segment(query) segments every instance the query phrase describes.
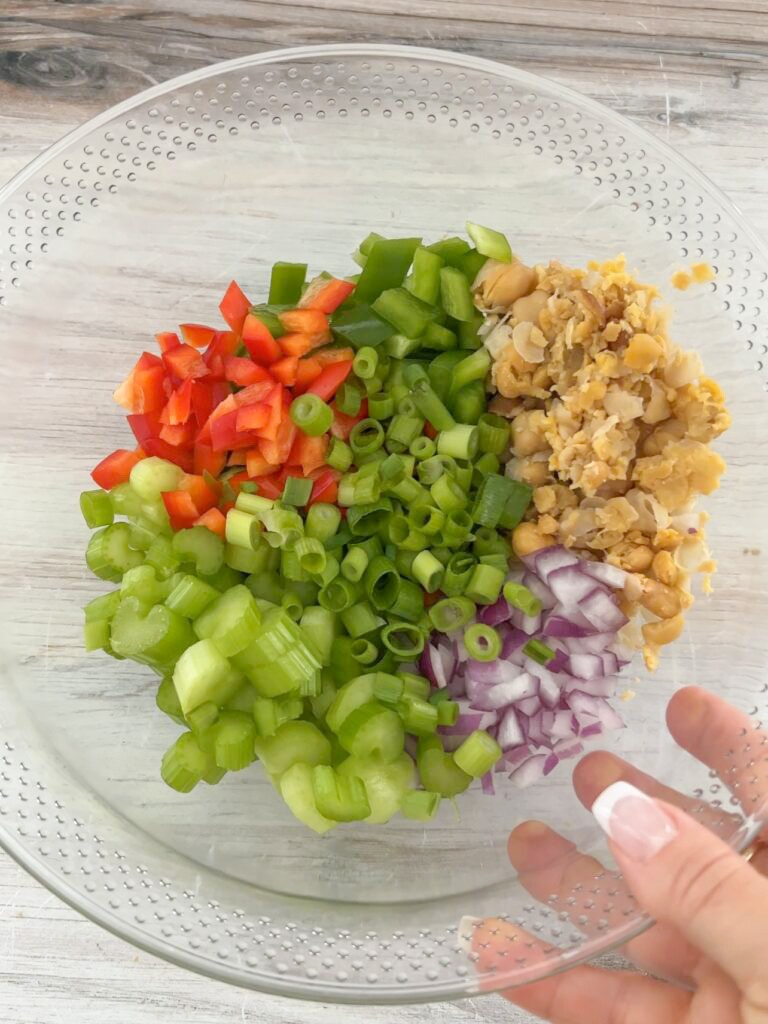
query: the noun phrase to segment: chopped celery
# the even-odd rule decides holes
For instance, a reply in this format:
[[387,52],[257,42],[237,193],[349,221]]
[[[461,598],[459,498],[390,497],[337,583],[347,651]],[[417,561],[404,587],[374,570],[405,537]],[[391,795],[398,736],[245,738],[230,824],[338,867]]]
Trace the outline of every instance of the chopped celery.
[[114,518],[114,512],[109,494],[105,491],[98,489],[82,492],[80,496],[80,506],[82,514],[87,526],[92,529],[111,525]]
[[204,732],[214,724],[219,717],[219,709],[218,705],[211,701],[202,704],[190,711],[186,716],[186,721],[193,733],[197,735]]
[[313,766],[304,762],[296,762],[281,775],[279,784],[280,794],[294,816],[318,834],[323,834],[336,826],[337,822],[324,817],[317,808],[313,787]]
[[353,678],[339,689],[326,715],[326,724],[333,732],[338,733],[341,727],[349,715],[359,707],[373,700],[376,681],[376,673],[367,673]]
[[402,754],[404,742],[404,730],[402,721],[396,712],[373,700],[356,709],[346,717],[337,734],[342,746],[351,754],[358,757],[369,757],[389,763]]
[[175,687],[171,676],[165,676],[159,685],[156,696],[156,704],[158,709],[180,725],[184,725],[185,721],[184,717]]
[[380,824],[389,821],[399,809],[405,792],[413,785],[415,778],[415,770],[413,762],[407,753],[403,752],[395,760],[386,765],[374,760],[349,756],[338,766],[337,771],[340,777],[354,776],[362,779],[370,807],[370,813],[365,820],[368,824]]
[[424,790],[410,790],[404,795],[400,809],[403,817],[419,821],[430,821],[437,812],[441,799],[441,794]]
[[254,640],[261,622],[261,614],[249,589],[242,584],[234,587],[217,597],[194,622],[193,629],[200,639],[211,638],[224,656],[229,657],[240,653]]
[[173,680],[179,699],[180,704],[185,715],[204,702],[211,701],[221,706],[239,687],[236,677],[233,686],[229,681],[231,677],[230,664],[211,639],[203,639],[188,647],[180,657],[173,672]]
[[86,562],[90,570],[99,578],[114,582],[120,580],[124,572],[133,567],[140,565],[144,560],[144,554],[129,547],[130,529],[128,523],[115,523],[91,535],[86,554]]
[[321,765],[313,769],[313,791],[316,807],[324,817],[334,821],[352,821],[366,819],[371,811],[364,784],[357,776],[340,776],[331,766]]
[[185,474],[177,465],[157,457],[148,457],[138,462],[132,469],[130,475],[130,484],[136,494],[145,501],[159,498],[162,492],[177,490]]
[[141,514],[142,500],[128,481],[126,481],[115,486],[108,492],[111,504],[115,514],[125,516],[129,518],[136,518]]
[[220,537],[203,526],[196,526],[191,528],[178,531],[173,538],[173,549],[182,562],[193,562],[197,572],[206,575],[210,575],[217,572],[221,567],[224,561],[224,544]]
[[166,606],[186,618],[195,619],[214,601],[219,597],[219,592],[213,587],[192,575],[184,574],[165,599]]
[[295,764],[301,762],[312,765],[331,764],[331,745],[327,737],[312,723],[305,721],[288,721],[281,725],[272,737],[255,737],[255,751],[269,775],[280,775]]
[[438,793],[444,797],[456,796],[467,789],[472,780],[472,776],[462,771],[454,761],[450,754],[445,753],[440,738],[430,736],[419,739],[417,763],[421,781],[425,788]]
[[137,597],[143,605],[150,606],[162,602],[168,593],[167,583],[158,580],[154,567],[144,564],[130,569],[125,572],[121,581],[120,592],[121,599],[128,597]]
[[119,605],[121,597],[121,590],[115,590],[95,598],[86,604],[84,610],[86,623],[111,619],[114,615]]
[[215,762],[221,768],[232,771],[241,770],[251,764],[255,757],[254,744],[256,737],[256,727],[252,716],[242,711],[225,711],[220,716],[217,722],[212,726]]
[[111,623],[111,646],[118,655],[149,665],[159,671],[170,670],[194,640],[194,635],[188,621],[163,605],[155,605],[148,612],[137,597],[129,597],[122,600]]
[[83,642],[85,650],[89,653],[98,650],[109,650],[110,646],[110,625],[107,619],[86,621],[83,630]]
[[198,740],[190,731],[182,734],[163,757],[161,768],[161,776],[168,786],[182,793],[190,792],[215,766],[212,755],[203,750]]

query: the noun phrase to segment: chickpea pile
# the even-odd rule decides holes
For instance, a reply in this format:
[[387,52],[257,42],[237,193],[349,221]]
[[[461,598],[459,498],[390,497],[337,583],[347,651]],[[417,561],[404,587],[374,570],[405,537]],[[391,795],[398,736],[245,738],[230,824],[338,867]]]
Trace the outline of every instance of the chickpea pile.
[[529,267],[518,261],[506,265],[489,260],[474,283],[476,305],[485,313],[484,342],[494,360],[492,379],[498,393],[491,408],[513,420],[513,441],[506,473],[533,486],[533,502],[526,519],[513,533],[512,544],[518,556],[561,543],[583,556],[617,565],[629,575],[620,601],[630,618],[642,622],[642,642],[647,665],[656,667],[659,648],[677,638],[684,627],[684,611],[692,605],[691,574],[703,573],[706,592],[715,567],[705,543],[706,514],[695,510],[696,498],[717,488],[726,463],[709,445],[730,423],[720,386],[705,376],[697,353],[683,351],[668,338],[666,315],[654,305],[657,290],[634,279],[621,257],[602,264],[590,263],[585,270],[554,263]]

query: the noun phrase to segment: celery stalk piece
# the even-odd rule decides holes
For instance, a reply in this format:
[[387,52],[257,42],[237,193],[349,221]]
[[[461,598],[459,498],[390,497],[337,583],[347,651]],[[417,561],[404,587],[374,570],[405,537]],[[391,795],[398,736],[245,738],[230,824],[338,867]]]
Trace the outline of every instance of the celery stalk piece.
[[197,739],[190,731],[182,734],[173,745],[168,749],[163,757],[161,768],[161,776],[168,786],[182,793],[190,792],[215,766],[211,754],[203,750]]
[[247,587],[240,584],[222,594],[195,619],[193,629],[200,639],[211,638],[225,657],[231,657],[243,651],[254,639],[261,623],[261,614],[253,596]]
[[131,527],[126,523],[116,523],[92,533],[86,552],[86,563],[93,574],[102,579],[114,582],[119,581],[125,571],[141,564],[144,560],[143,554],[130,548],[129,544]]
[[440,739],[433,736],[420,738],[418,747],[417,764],[421,781],[425,789],[438,793],[444,797],[452,797],[466,791],[473,777],[461,770],[450,755],[445,753]]
[[364,758],[348,757],[336,768],[339,776],[344,777],[349,775],[359,777],[363,782],[371,811],[365,821],[370,824],[382,824],[390,820],[398,811],[405,793],[414,784],[415,778],[414,762],[404,751],[392,762],[386,765]]
[[185,725],[185,720],[171,676],[165,676],[159,685],[156,696],[156,704],[158,709],[180,725]]
[[111,645],[116,654],[148,665],[160,671],[171,669],[183,653],[195,640],[188,621],[162,605],[156,605],[147,612],[137,597],[129,597],[122,600],[111,623]]
[[254,744],[256,737],[256,725],[251,715],[241,711],[224,711],[212,729],[214,740],[214,754],[217,766],[232,771],[242,770],[255,760]]
[[313,768],[313,790],[316,807],[323,816],[335,821],[352,821],[366,819],[371,812],[363,781],[355,776],[339,776],[332,767],[320,765]]
[[159,498],[162,492],[177,490],[184,475],[183,471],[177,466],[167,461],[157,457],[148,457],[139,462],[132,468],[130,476],[130,484],[137,495],[145,501]]
[[331,760],[331,745],[329,740],[316,726],[309,722],[299,720],[284,722],[271,737],[256,737],[254,748],[266,771],[271,775],[280,775],[295,764],[302,762],[312,765],[329,764]]
[[326,715],[326,726],[337,735],[347,717],[359,707],[373,700],[377,673],[368,673],[356,676],[339,689]]
[[195,619],[214,601],[219,597],[219,592],[213,587],[192,575],[184,574],[165,599],[166,606],[187,618]]
[[318,834],[323,834],[336,826],[337,822],[324,817],[317,809],[313,788],[313,767],[305,762],[298,762],[284,772],[280,778],[279,787],[281,795],[292,814],[300,821]]
[[354,710],[344,721],[337,734],[342,745],[349,753],[357,757],[367,757],[380,760],[386,764],[394,760],[402,753],[405,737],[403,724],[398,714],[375,701],[371,701]]
[[202,526],[196,526],[191,528],[178,531],[173,538],[173,549],[181,561],[194,563],[196,571],[204,575],[210,575],[217,572],[224,563],[224,544],[221,538],[216,534]]
[[211,701],[220,706],[235,693],[239,686],[235,677],[235,686],[228,682],[231,675],[229,663],[212,639],[202,639],[187,648],[177,662],[173,675],[173,680],[184,716],[204,702]]

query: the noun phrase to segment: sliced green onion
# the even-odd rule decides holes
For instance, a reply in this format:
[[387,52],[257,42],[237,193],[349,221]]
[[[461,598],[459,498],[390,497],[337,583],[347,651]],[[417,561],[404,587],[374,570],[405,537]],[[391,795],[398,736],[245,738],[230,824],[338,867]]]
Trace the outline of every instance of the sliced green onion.
[[514,488],[507,501],[498,524],[503,528],[511,530],[520,523],[532,499],[533,489],[527,484],[513,480]]
[[523,648],[523,653],[540,664],[545,665],[555,657],[555,651],[545,643],[535,638],[528,641]]
[[363,392],[353,381],[345,380],[336,393],[335,400],[337,408],[344,414],[350,416],[356,416],[360,409],[363,398]]
[[512,581],[504,583],[503,594],[508,603],[524,612],[524,614],[530,617],[538,615],[542,608],[542,601],[537,597],[526,587],[523,584]]
[[403,798],[400,807],[401,814],[408,819],[423,822],[429,821],[435,817],[441,801],[441,794],[424,790],[408,790]]
[[384,420],[390,418],[394,412],[394,401],[391,394],[382,391],[370,395],[368,399],[368,408],[369,414],[373,419],[380,420]]
[[472,520],[470,514],[462,509],[448,511],[442,530],[443,543],[448,547],[455,548],[466,542],[472,528]]
[[295,426],[308,436],[320,436],[328,430],[333,420],[333,413],[330,407],[317,395],[310,393],[306,393],[293,400],[290,409],[290,417]]
[[355,424],[349,435],[349,443],[352,450],[355,455],[372,453],[382,447],[385,435],[384,429],[376,419],[366,418]]
[[313,485],[313,481],[310,479],[288,476],[286,479],[282,496],[282,501],[287,504],[302,507],[306,505],[310,497]]
[[499,455],[503,454],[509,446],[510,440],[510,422],[502,417],[491,413],[484,413],[478,421],[479,439],[479,448],[481,452]]
[[500,459],[492,452],[485,452],[475,461],[473,469],[472,482],[473,485],[479,487],[482,481],[487,474],[497,473],[501,467]]
[[365,571],[364,578],[364,586],[372,605],[379,610],[390,608],[397,598],[400,586],[400,578],[394,563],[384,556],[379,555],[371,560]]
[[375,377],[379,361],[378,351],[370,346],[365,346],[358,349],[353,361],[353,372],[360,378],[364,380]]
[[111,525],[114,519],[113,505],[109,495],[105,490],[97,490],[83,491],[80,495],[80,509],[87,526],[92,529]]
[[414,418],[418,418],[418,410],[410,393],[403,396],[398,403],[397,408],[397,413],[403,416]]
[[487,564],[477,563],[474,568],[464,593],[470,599],[481,604],[493,604],[498,600],[505,577],[505,570]]
[[[420,621],[424,612],[423,592],[420,586],[408,579],[401,579],[400,589],[396,600],[389,610],[389,614],[394,618],[416,623]],[[400,569],[400,564],[396,557],[395,565]],[[408,567],[409,574],[412,568],[412,560]]]
[[304,523],[301,517],[297,512],[284,508],[276,508],[260,513],[260,519],[265,529],[264,538],[271,547],[282,549],[283,553],[294,550],[297,541],[304,535]]
[[299,582],[308,582],[310,578],[309,573],[303,568],[295,551],[296,550],[284,550],[280,552],[280,573],[285,580]]
[[476,623],[467,627],[464,633],[464,644],[468,654],[475,660],[485,662],[494,660],[501,654],[501,639],[497,630],[490,626],[482,623]]
[[347,517],[347,522],[353,536],[360,537],[370,536],[377,534],[392,513],[392,503],[385,498],[371,503],[356,504],[349,509]]
[[471,621],[475,613],[475,605],[469,598],[462,596],[453,596],[440,600],[430,607],[428,611],[429,620],[433,628],[441,632],[447,633],[464,626]]
[[402,455],[393,453],[388,455],[383,461],[380,466],[380,476],[386,487],[395,485],[408,476],[408,464],[407,457]]
[[343,440],[334,437],[331,440],[326,458],[327,465],[343,473],[347,471],[352,463],[352,452],[350,447]]
[[451,396],[448,403],[452,413],[457,421],[474,425],[478,423],[481,415],[485,412],[487,404],[487,397],[483,380],[478,380],[463,386],[455,395]]
[[323,573],[327,558],[326,553],[322,543],[318,538],[304,537],[296,542],[295,553],[303,570],[311,575]]
[[377,672],[375,678],[373,685],[373,694],[376,700],[388,705],[394,706],[398,704],[402,698],[404,689],[403,681],[399,677],[381,672]]
[[387,449],[391,452],[400,453],[406,451],[414,439],[421,434],[423,427],[423,420],[416,416],[410,416],[399,413],[391,419],[386,434]]
[[414,439],[411,443],[409,450],[411,455],[417,460],[423,460],[428,459],[434,456],[436,449],[436,444],[434,440],[426,436],[422,435]]
[[413,401],[422,416],[438,431],[447,431],[455,426],[455,420],[448,409],[434,391],[425,373],[423,378],[418,379],[411,384]]
[[427,593],[432,593],[440,587],[444,572],[444,566],[428,549],[418,553],[412,564],[412,572],[415,578],[422,586]]
[[355,639],[362,637],[377,630],[384,624],[384,620],[375,613],[367,602],[361,601],[341,611],[341,620],[350,636]]
[[408,516],[408,520],[413,528],[421,531],[430,536],[439,533],[442,529],[444,525],[446,517],[444,512],[436,507],[431,505],[425,505],[423,506],[418,506],[410,511]]
[[280,605],[290,617],[293,621],[298,622],[301,618],[303,611],[303,605],[298,595],[290,592],[285,592],[281,598]]
[[[438,726],[451,726],[455,725],[458,719],[460,708],[459,703],[446,699],[437,703]],[[441,693],[446,691],[437,691]]]
[[463,459],[470,460],[474,458],[477,452],[478,438],[478,428],[472,425],[458,423],[451,429],[440,431],[437,440],[437,449],[439,454],[451,456],[456,459]]
[[509,555],[500,553],[494,553],[492,554],[484,555],[479,558],[479,562],[483,565],[490,566],[502,572],[505,576],[509,568]]
[[225,535],[227,543],[247,549],[254,550],[260,542],[261,532],[259,522],[254,515],[236,508],[231,508],[226,515]]
[[337,576],[320,590],[318,597],[319,604],[327,610],[340,613],[349,608],[358,600],[360,592],[359,587],[341,576]]
[[375,645],[364,637],[361,637],[353,641],[350,648],[350,652],[353,658],[363,666],[368,666],[373,664],[378,658],[378,651]]
[[381,642],[387,650],[391,651],[399,660],[408,660],[416,657],[423,651],[426,640],[425,632],[413,623],[403,622],[392,622],[381,631]]
[[430,504],[430,492],[411,477],[406,477],[394,485],[389,486],[389,492],[406,505],[412,507],[421,504]]
[[516,491],[515,481],[499,474],[489,474],[483,480],[478,490],[471,513],[473,519],[476,523],[488,527],[496,527],[500,522],[509,499]]
[[475,539],[473,545],[473,552],[478,559],[482,556],[490,554],[501,554],[508,556],[510,552],[510,546],[508,540],[503,537],[494,529],[487,526],[481,526],[475,530]]
[[341,522],[341,512],[335,504],[316,502],[307,511],[305,521],[305,535],[310,538],[315,538],[325,544],[337,531]]
[[430,493],[435,505],[445,513],[462,510],[467,504],[467,496],[458,483],[449,476],[444,474],[433,483],[430,489]]
[[[412,564],[417,552],[421,548],[413,550],[404,549],[400,545],[396,551],[394,561],[401,576],[412,577]],[[422,548],[429,542],[424,534]],[[423,595],[420,587],[418,587],[421,602],[423,603]]]
[[460,746],[453,755],[454,762],[458,768],[474,778],[478,778],[490,771],[502,755],[502,750],[496,741],[486,732],[479,730],[472,733]]
[[366,550],[359,545],[353,545],[348,550],[340,565],[341,574],[346,578],[354,583],[360,582],[369,562],[369,558]]

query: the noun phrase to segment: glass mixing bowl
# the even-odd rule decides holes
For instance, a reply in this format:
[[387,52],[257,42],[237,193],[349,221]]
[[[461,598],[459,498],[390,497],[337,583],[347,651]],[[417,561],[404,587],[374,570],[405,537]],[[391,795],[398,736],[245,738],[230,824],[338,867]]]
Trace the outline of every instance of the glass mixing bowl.
[[[706,502],[719,569],[714,596],[696,602],[683,638],[667,651],[655,676],[634,664],[626,674],[638,696],[623,710],[629,726],[602,744],[687,793],[736,847],[745,847],[759,826],[757,812],[742,816],[722,781],[674,744],[664,728],[664,708],[673,689],[694,681],[723,695],[756,719],[768,714],[766,618],[766,416],[768,313],[765,252],[734,209],[700,173],[661,143],[610,111],[542,78],[471,57],[405,47],[333,46],[280,51],[213,66],[148,91],[98,117],[58,143],[0,191],[0,322],[3,340],[1,563],[0,839],[7,850],[56,894],[123,938],[179,964],[240,985],[303,998],[380,1003],[452,998],[533,980],[617,945],[648,925],[614,871],[600,830],[572,792],[569,764],[530,789],[503,788],[494,799],[473,791],[427,826],[397,819],[385,827],[345,826],[321,839],[294,820],[258,769],[181,797],[160,782],[159,758],[178,730],[154,708],[155,677],[136,666],[82,653],[81,607],[104,588],[84,568],[86,535],[76,503],[92,465],[129,435],[110,393],[157,330],[212,318],[227,282],[235,276],[252,295],[263,294],[273,260],[308,260],[314,269],[348,270],[350,252],[366,232],[437,237],[462,230],[465,218],[502,227],[528,262],[557,258],[576,264],[624,251],[642,279],[667,287],[674,268],[707,259],[717,270],[715,283],[674,295],[674,338],[701,351],[707,369],[725,388],[735,424],[718,445],[729,465],[722,489]],[[509,830],[527,817],[542,819],[608,866],[588,882],[537,901],[518,881],[505,853]],[[480,977],[467,953],[463,917],[506,916],[540,941],[515,945],[504,969]],[[746,735],[733,765],[756,759]]]

